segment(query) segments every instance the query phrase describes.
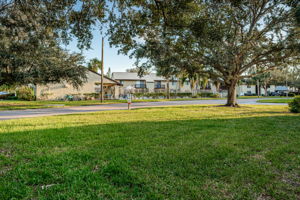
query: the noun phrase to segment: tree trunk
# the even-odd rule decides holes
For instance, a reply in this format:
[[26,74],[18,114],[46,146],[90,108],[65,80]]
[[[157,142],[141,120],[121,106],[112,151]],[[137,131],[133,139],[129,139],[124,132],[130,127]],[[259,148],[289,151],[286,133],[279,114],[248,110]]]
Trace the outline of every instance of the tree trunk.
[[169,83],[170,83],[169,79],[167,79],[167,99],[170,99],[170,87]]
[[265,92],[265,96],[268,96],[267,90],[267,86],[266,84],[264,88]]
[[237,102],[236,93],[236,89],[237,81],[233,80],[232,82],[231,80],[231,83],[227,85],[227,87],[228,93],[226,106],[235,107],[239,106],[238,105]]

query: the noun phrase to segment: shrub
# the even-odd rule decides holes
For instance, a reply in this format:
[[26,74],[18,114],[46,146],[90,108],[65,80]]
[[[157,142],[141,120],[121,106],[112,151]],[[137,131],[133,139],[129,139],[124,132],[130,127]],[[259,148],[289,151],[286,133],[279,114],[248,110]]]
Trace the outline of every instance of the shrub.
[[288,96],[291,97],[295,97],[295,93],[288,93]]
[[7,85],[3,84],[5,85],[1,85],[0,87],[0,91],[3,92],[4,91],[10,93],[14,93],[16,89],[16,87],[15,86]]
[[12,95],[7,97],[5,100],[17,100],[18,99],[17,96],[16,97],[13,93]]
[[208,92],[202,92],[204,93],[200,93],[199,92],[198,97],[207,97],[214,98],[218,98],[218,94],[216,94]]
[[86,100],[92,100],[96,99],[100,97],[100,94],[98,93],[85,93],[83,94]]
[[294,113],[300,113],[300,97],[295,97],[293,101],[290,103],[289,102],[290,111]]
[[134,93],[134,96],[138,98],[145,97],[147,95],[144,93]]
[[0,99],[3,100],[13,100],[11,99],[16,97],[15,96],[13,93],[8,93],[10,94],[0,94]]
[[177,93],[176,96],[179,97],[183,98],[184,97],[192,97],[192,93]]
[[220,98],[221,97],[220,94],[216,93],[214,94],[212,94],[211,97],[214,98]]
[[25,100],[30,101],[35,100],[35,97],[34,92],[32,88],[25,86],[21,86],[23,87],[19,87],[16,91],[17,98],[21,100]]

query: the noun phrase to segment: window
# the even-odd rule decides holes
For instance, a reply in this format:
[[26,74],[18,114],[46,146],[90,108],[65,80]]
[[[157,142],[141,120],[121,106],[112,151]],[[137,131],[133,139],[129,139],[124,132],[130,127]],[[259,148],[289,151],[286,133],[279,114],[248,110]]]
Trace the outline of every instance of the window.
[[247,88],[251,88],[251,85],[247,85]]
[[176,85],[176,81],[172,81],[172,85],[175,86]]
[[189,85],[189,81],[186,81],[185,84],[188,85]]
[[161,81],[155,81],[155,89],[161,89],[162,87]]
[[146,88],[146,86],[145,81],[141,80],[137,80],[139,81],[136,81],[135,88]]
[[124,84],[124,81],[122,80],[118,81],[121,83],[119,84]]

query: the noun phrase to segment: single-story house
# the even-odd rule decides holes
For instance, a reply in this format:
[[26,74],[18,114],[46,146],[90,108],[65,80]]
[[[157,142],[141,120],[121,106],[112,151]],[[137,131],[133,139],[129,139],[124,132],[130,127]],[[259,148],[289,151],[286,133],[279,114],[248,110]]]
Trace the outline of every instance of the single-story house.
[[[135,93],[158,93],[163,92],[164,94],[167,90],[167,79],[154,73],[147,74],[143,76],[142,77],[138,76],[138,73],[128,72],[116,72],[112,73],[112,78],[117,81],[121,83],[124,87],[120,87],[120,95],[124,95],[125,93],[125,88],[129,86],[135,88]],[[170,79],[169,82],[170,92],[185,93],[190,93],[191,91],[190,83],[191,82],[187,81],[182,85],[180,85],[178,80],[176,79]]]
[[[241,95],[239,96],[244,96],[245,94],[249,95],[253,95],[256,94],[257,96],[257,85],[247,84],[249,85],[245,84],[244,84],[237,86],[237,94]],[[269,85],[267,89],[267,93],[275,92],[276,90],[276,86],[274,85]],[[260,95],[265,95],[265,89],[262,87],[260,87]]]
[[[120,96],[125,95],[125,88],[129,86],[133,87],[136,93],[167,93],[167,79],[154,73],[147,74],[141,77],[137,73],[129,72],[112,72],[112,78],[117,81],[121,83],[124,87],[120,87],[120,93],[119,91]],[[188,80],[181,84],[178,78],[174,77],[169,80],[170,93],[204,93],[202,92],[208,93],[218,93],[216,87],[213,83],[209,81],[206,88],[201,88],[198,84],[192,91],[190,81]]]
[[[87,80],[82,86],[77,89],[71,85],[65,82],[60,83],[56,84],[38,85],[35,86],[35,93],[37,100],[63,100],[67,98],[67,96],[71,96],[75,99],[95,99],[99,98],[101,90],[101,74],[88,70],[87,75]],[[119,96],[119,87],[123,86],[119,82],[104,75],[104,99],[117,99]]]

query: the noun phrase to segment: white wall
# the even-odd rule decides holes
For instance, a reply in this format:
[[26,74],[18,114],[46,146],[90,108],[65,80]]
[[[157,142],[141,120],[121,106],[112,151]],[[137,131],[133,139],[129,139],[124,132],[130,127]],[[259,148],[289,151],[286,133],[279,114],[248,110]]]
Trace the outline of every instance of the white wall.
[[[100,83],[101,81],[100,75],[97,74],[90,71],[88,71],[87,76],[87,82],[77,89],[75,88],[71,85],[65,82],[56,84],[38,85],[36,87],[36,96],[38,100],[59,100],[64,99],[66,95],[77,95],[84,98],[84,94],[89,93],[96,93],[99,89],[99,85],[96,85],[96,83]],[[116,83],[108,79],[104,78],[104,83],[111,83],[115,84]],[[115,89],[115,94],[112,95],[117,96],[118,96],[119,89]],[[111,92],[107,90],[108,94]],[[117,87],[119,86],[114,86]]]

